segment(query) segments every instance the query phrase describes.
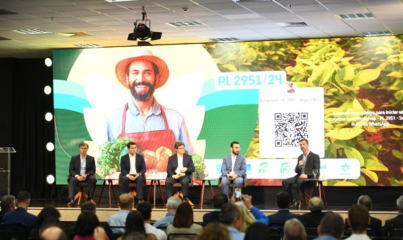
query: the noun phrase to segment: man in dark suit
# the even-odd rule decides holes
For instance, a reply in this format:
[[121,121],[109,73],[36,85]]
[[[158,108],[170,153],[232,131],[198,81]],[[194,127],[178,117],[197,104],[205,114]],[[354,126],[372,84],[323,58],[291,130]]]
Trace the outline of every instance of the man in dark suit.
[[309,226],[310,227],[314,227],[316,228],[320,223],[322,219],[327,213],[328,212],[322,212],[323,208],[323,202],[320,198],[316,197],[314,197],[310,199],[309,208],[310,208],[310,212],[299,216],[298,220],[300,220],[302,224],[304,224],[305,227]]
[[213,199],[213,203],[214,211],[212,212],[207,213],[203,215],[203,221],[202,226],[205,227],[210,223],[213,222],[220,222],[220,215],[221,209],[224,204],[228,203],[228,196],[222,193],[218,193],[220,194],[216,194]]
[[129,186],[128,186],[130,182],[136,182],[136,187],[137,197],[140,202],[144,201],[143,200],[143,189],[144,175],[146,171],[145,161],[143,156],[137,153],[137,144],[134,142],[128,142],[127,146],[129,153],[121,157],[121,161],[120,165],[121,169],[121,177],[120,182],[121,180],[122,193],[129,193]]
[[89,147],[87,143],[83,142],[79,144],[79,148],[80,154],[71,158],[69,170],[70,175],[68,180],[69,184],[69,200],[68,207],[74,207],[74,197],[77,190],[78,184],[80,182],[89,182],[88,193],[88,201],[95,203],[92,199],[94,193],[97,180],[94,175],[95,173],[95,161],[94,157],[87,155],[87,152]]
[[0,223],[1,223],[3,216],[6,212],[14,211],[16,206],[15,201],[15,197],[12,195],[4,195],[1,199],[1,204],[0,219]]
[[398,228],[403,228],[403,195],[401,195],[397,200],[397,208],[398,214],[396,217],[385,221],[383,232],[383,236],[386,237],[390,236],[389,235],[389,233],[392,229],[392,226],[394,226]]
[[192,177],[192,173],[196,170],[195,169],[191,155],[185,154],[185,146],[183,142],[179,141],[175,143],[175,149],[177,153],[169,158],[168,163],[167,172],[166,189],[168,198],[173,195],[173,184],[179,182],[181,183],[182,187],[183,196],[183,200],[187,200],[186,199],[188,195],[189,185]]
[[297,214],[290,213],[289,209],[290,205],[290,197],[288,193],[286,192],[278,192],[276,196],[276,205],[279,209],[277,213],[268,216],[269,220],[269,226],[276,226],[283,227],[284,223],[288,220],[293,218],[297,218],[300,216]]
[[298,161],[295,170],[297,174],[296,176],[283,180],[282,183],[283,189],[290,194],[290,198],[292,198],[292,192],[291,188],[292,184],[297,183],[297,190],[296,197],[293,201],[293,207],[298,207],[301,197],[301,196],[304,191],[304,184],[306,179],[314,177],[313,172],[314,169],[317,169],[319,175],[320,167],[320,160],[318,155],[313,153],[309,149],[309,144],[307,139],[301,139],[300,142],[300,147],[303,153],[298,157]]
[[18,207],[13,211],[8,212],[3,215],[2,223],[5,224],[11,224],[20,223],[26,225],[28,232],[39,227],[35,224],[36,216],[32,214],[27,212],[28,208],[30,204],[31,196],[29,192],[25,191],[20,191],[17,195],[17,197],[16,202]]

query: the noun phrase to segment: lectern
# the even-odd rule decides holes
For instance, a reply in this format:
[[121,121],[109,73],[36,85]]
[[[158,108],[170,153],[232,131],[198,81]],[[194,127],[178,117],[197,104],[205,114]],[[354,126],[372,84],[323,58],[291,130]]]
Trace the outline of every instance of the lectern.
[[12,153],[16,153],[15,149],[12,147],[0,147],[0,199],[5,195],[9,195],[10,193],[10,182],[11,156]]

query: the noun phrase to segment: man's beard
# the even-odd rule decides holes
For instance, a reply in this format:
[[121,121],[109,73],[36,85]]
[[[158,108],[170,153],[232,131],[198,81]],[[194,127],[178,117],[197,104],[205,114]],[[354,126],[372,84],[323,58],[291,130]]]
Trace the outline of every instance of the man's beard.
[[240,152],[237,153],[234,151],[231,152],[235,155],[238,155],[239,153]]
[[[130,89],[131,93],[135,100],[140,101],[146,101],[150,99],[153,95],[155,89],[155,85],[156,84],[152,85],[148,82],[140,82],[132,85]],[[144,94],[140,94],[136,92],[135,87],[141,85],[148,86],[149,88],[149,90]]]

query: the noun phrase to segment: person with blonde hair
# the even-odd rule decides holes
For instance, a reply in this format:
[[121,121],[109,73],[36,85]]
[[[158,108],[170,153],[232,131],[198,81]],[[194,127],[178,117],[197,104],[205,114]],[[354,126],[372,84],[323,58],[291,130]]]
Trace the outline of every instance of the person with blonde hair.
[[240,230],[242,232],[246,232],[246,231],[249,226],[250,225],[255,222],[259,222],[264,224],[268,227],[268,219],[262,212],[252,205],[252,197],[249,195],[244,194],[242,197],[243,201],[241,202],[235,202],[235,204],[239,206],[243,213],[243,222],[242,226]]
[[198,237],[197,240],[230,240],[230,236],[229,232],[227,228],[224,224],[217,222],[212,222],[208,224],[207,225]]

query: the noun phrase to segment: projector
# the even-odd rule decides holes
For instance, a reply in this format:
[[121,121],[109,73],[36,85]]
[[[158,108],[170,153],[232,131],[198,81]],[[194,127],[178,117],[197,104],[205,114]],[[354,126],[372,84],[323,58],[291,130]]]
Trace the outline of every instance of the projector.
[[162,33],[163,32],[155,32],[151,31],[151,21],[147,19],[145,20],[137,20],[134,24],[134,28],[133,32],[128,35],[128,40],[136,41],[137,39],[143,41],[150,39],[152,41],[161,39]]

